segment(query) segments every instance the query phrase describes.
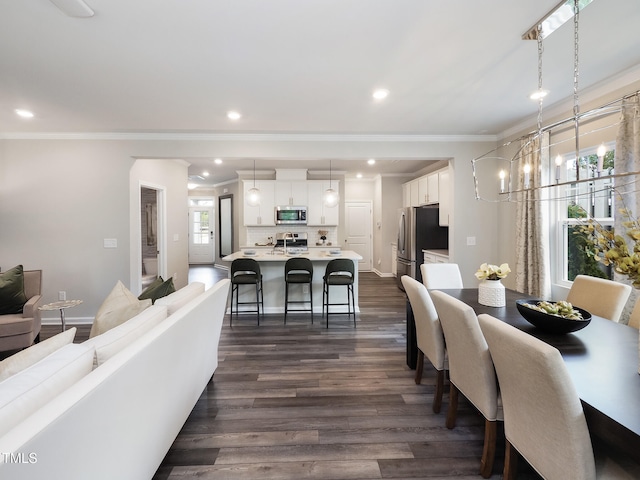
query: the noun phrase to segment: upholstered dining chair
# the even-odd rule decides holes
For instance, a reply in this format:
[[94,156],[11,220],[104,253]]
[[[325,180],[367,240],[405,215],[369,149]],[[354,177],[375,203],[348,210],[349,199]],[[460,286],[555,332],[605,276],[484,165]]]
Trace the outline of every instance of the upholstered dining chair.
[[479,410],[485,419],[485,430],[483,451],[480,468],[481,475],[485,478],[491,476],[495,456],[497,433],[497,423],[503,419],[502,410],[495,371],[488,346],[481,331],[476,314],[472,307],[445,293],[435,290],[430,293],[441,323],[444,334],[449,364],[450,393],[446,424],[449,429],[454,428],[456,421],[459,391]]
[[463,284],[462,279],[458,264],[452,263],[432,263],[428,264],[421,264],[420,267],[424,285],[429,289],[463,289]]
[[506,441],[504,479],[511,480],[515,478],[519,454],[545,479],[574,479],[589,480],[597,478],[620,479],[639,478],[640,466],[630,461],[621,461],[598,453],[595,458],[581,402],[559,351],[554,347],[487,314],[480,314],[478,318],[481,329],[488,344],[497,374],[500,386],[504,412],[504,424]]
[[573,305],[584,309],[595,315],[617,322],[619,321],[621,314],[630,295],[632,286],[605,279],[584,275],[578,275],[574,280],[566,300]]
[[426,356],[437,371],[436,386],[432,408],[435,413],[440,413],[444,388],[445,374],[447,367],[445,344],[442,328],[433,302],[425,286],[409,276],[403,275],[401,280],[408,298],[414,315],[416,328],[416,336],[418,351],[415,380],[416,384],[420,385],[424,366],[424,357]]
[[633,327],[637,329],[640,329],[640,296],[636,301],[636,302],[632,311],[629,318],[628,325]]

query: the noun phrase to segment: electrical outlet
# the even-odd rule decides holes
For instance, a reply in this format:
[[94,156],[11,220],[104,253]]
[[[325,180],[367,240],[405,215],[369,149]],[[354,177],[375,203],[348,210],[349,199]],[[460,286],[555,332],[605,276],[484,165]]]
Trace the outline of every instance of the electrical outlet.
[[66,299],[66,291],[59,291],[58,294],[58,300],[61,301],[65,301]]
[[303,293],[308,294],[309,292],[309,285],[303,284],[302,289]]
[[475,246],[476,244],[476,238],[475,236],[471,236],[466,238],[467,242],[467,246]]

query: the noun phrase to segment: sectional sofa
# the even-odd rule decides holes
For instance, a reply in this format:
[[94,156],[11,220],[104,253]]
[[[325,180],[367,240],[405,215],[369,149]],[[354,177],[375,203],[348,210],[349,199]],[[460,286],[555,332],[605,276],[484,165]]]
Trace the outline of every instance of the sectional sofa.
[[229,290],[229,280],[224,279],[205,291],[202,284],[191,284],[164,298],[126,322],[80,344],[67,344],[23,371],[0,382],[0,395],[29,381],[32,376],[42,375],[42,379],[13,402],[7,403],[4,418],[0,407],[0,418],[14,423],[0,435],[0,478],[16,480],[58,479],[135,480],[151,479],[207,384],[212,378],[218,363],[218,346]]

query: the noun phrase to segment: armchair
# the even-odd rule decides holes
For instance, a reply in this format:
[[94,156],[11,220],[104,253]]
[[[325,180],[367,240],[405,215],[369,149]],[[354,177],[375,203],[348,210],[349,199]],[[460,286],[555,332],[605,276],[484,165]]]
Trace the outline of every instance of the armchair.
[[23,349],[30,346],[39,340],[39,335],[41,327],[41,318],[39,308],[42,298],[41,294],[42,270],[32,270],[28,271],[24,271],[24,289],[28,302],[24,305],[22,313],[0,315],[0,352]]

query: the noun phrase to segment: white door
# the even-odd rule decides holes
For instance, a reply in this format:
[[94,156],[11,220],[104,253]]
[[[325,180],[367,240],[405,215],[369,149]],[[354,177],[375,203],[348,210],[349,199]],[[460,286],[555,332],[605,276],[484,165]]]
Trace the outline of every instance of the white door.
[[346,223],[345,227],[346,239],[346,248],[355,252],[362,256],[362,260],[359,260],[358,271],[372,271],[372,207],[371,202],[346,202]]
[[189,222],[190,226],[189,233],[189,264],[210,264],[214,263],[214,236],[213,207],[190,207],[189,212]]

